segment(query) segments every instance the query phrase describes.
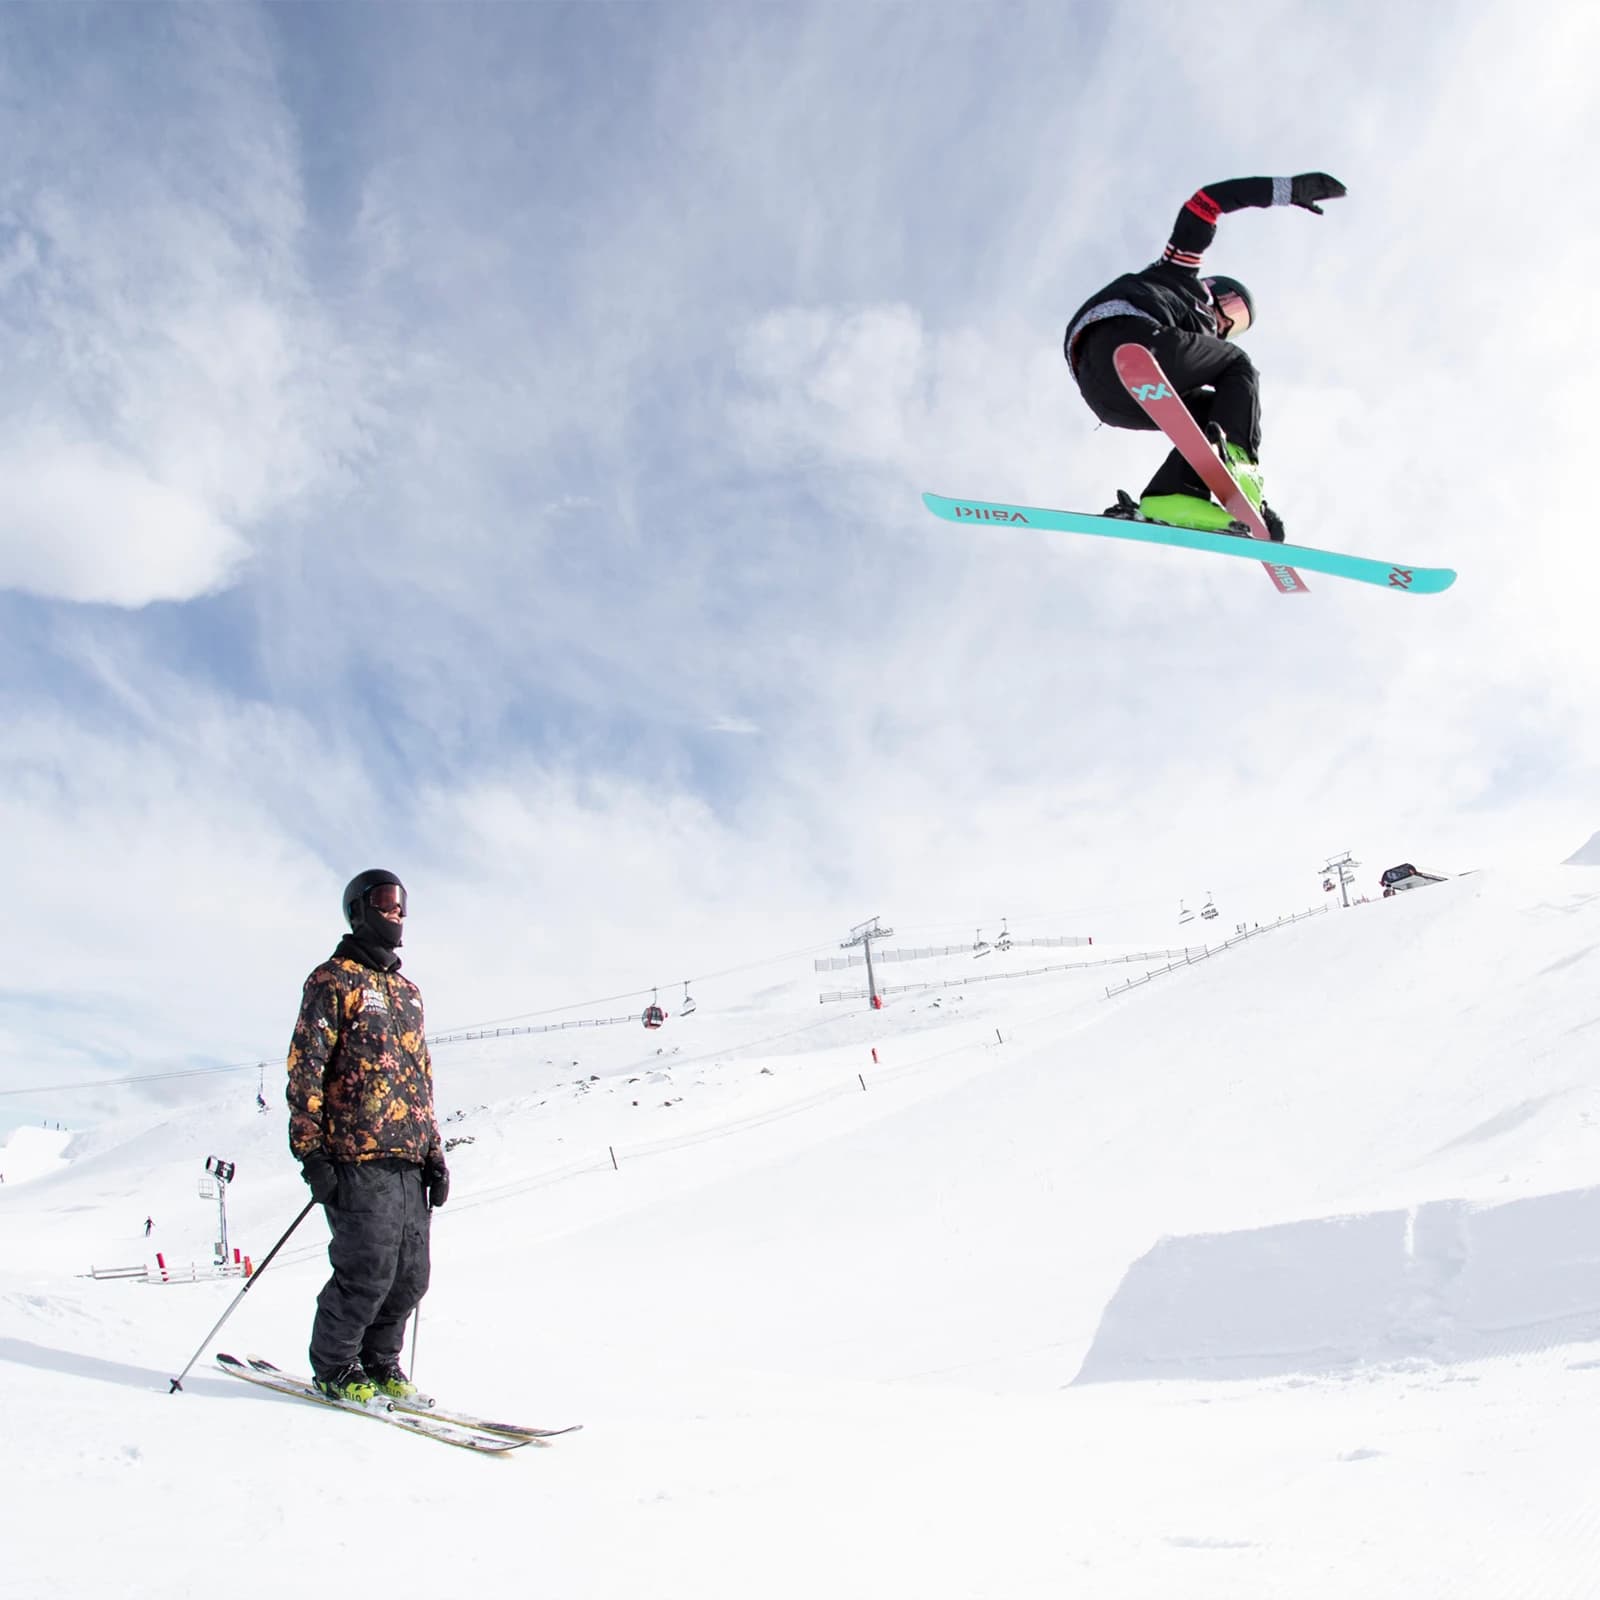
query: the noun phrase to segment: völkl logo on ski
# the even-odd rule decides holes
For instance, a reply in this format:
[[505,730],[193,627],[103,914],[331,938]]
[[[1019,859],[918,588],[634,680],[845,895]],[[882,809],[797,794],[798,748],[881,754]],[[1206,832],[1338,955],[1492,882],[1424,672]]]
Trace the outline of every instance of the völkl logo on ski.
[[1023,512],[1014,508],[963,506],[956,507],[956,517],[980,520],[1003,521],[1027,524],[1029,519]]

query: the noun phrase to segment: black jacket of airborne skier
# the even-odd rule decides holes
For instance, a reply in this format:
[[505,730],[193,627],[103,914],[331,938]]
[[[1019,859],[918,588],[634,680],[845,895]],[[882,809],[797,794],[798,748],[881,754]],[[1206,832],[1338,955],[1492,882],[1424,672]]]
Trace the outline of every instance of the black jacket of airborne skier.
[[[1090,296],[1069,320],[1063,352],[1085,401],[1101,422],[1124,429],[1153,430],[1157,426],[1124,388],[1113,367],[1114,350],[1124,342],[1149,348],[1199,424],[1216,423],[1256,460],[1261,444],[1259,385],[1255,366],[1241,347],[1220,337],[1209,294],[1199,275],[1202,256],[1215,237],[1219,216],[1242,209],[1291,204],[1320,213],[1318,201],[1344,195],[1344,185],[1323,173],[1291,176],[1229,179],[1198,189],[1183,206],[1160,258],[1143,269],[1121,275]],[[1144,491],[1146,495],[1193,494],[1205,499],[1208,490],[1180,453],[1173,450]]]
[[1257,177],[1222,181],[1200,189],[1183,205],[1161,258],[1139,271],[1123,274],[1088,298],[1069,321],[1063,352],[1076,377],[1078,362],[1076,346],[1090,328],[1114,315],[1131,315],[1154,326],[1217,338],[1217,332],[1207,292],[1200,283],[1199,267],[1204,253],[1214,239],[1218,217],[1237,210],[1291,203],[1291,179]]

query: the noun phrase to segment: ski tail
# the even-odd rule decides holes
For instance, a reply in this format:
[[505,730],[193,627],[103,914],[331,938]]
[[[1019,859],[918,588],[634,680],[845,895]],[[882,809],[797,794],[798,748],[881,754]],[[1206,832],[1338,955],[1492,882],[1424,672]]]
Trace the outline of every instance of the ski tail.
[[[1167,378],[1151,350],[1133,343],[1120,345],[1113,354],[1116,372],[1132,397],[1197,473],[1227,512],[1249,529],[1253,538],[1270,542],[1269,530]],[[1263,559],[1262,565],[1281,593],[1309,593],[1307,584],[1291,566]]]

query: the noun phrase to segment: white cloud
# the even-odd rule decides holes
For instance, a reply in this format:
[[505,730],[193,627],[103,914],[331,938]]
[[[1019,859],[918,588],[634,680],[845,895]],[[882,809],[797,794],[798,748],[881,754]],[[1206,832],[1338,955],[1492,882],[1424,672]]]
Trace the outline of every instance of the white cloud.
[[25,51],[15,51],[0,126],[11,172],[0,193],[0,320],[8,349],[0,384],[6,479],[18,488],[0,499],[0,584],[48,597],[131,605],[208,593],[233,580],[268,519],[329,478],[361,443],[357,389],[347,357],[308,298],[297,252],[305,220],[292,138],[250,12],[171,11],[148,34],[123,39],[130,67],[148,49],[159,81],[160,110],[93,51],[52,75],[32,76]]
[[0,581],[31,593],[77,601],[137,605],[153,600],[185,599],[216,589],[231,580],[248,553],[244,539],[211,509],[204,496],[186,493],[157,479],[138,461],[117,455],[97,441],[41,431],[0,442],[0,479],[12,486],[0,517]]

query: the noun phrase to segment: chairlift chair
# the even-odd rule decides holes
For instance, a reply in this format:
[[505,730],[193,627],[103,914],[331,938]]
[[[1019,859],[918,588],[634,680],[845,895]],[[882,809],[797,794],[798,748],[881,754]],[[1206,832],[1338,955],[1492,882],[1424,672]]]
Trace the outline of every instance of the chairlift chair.
[[1184,902],[1180,899],[1180,910],[1178,921],[1180,925],[1185,924],[1193,920],[1195,913],[1185,907]]
[[1208,920],[1216,918],[1219,914],[1210,891],[1208,891],[1208,899],[1201,911],[1202,918]]
[[680,1016],[686,1016],[693,1013],[696,1009],[696,1002],[690,994],[687,979],[684,983],[684,997],[680,1007]]

